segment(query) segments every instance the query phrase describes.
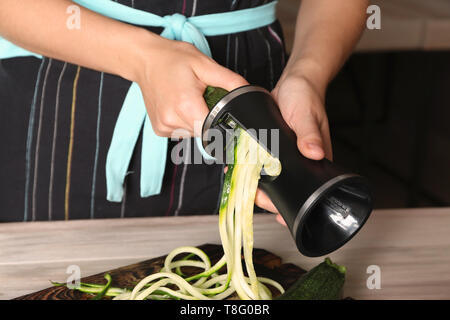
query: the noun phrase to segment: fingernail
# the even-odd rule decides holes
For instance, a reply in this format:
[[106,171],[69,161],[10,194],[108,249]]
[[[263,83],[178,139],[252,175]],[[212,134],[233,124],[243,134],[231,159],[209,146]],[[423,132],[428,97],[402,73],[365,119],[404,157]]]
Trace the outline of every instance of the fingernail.
[[315,143],[307,143],[308,148],[313,150],[321,152],[323,151],[321,146]]

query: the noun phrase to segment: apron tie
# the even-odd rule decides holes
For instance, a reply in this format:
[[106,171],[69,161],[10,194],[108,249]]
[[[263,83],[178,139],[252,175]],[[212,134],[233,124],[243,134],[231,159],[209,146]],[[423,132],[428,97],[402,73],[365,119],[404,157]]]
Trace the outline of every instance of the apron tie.
[[167,23],[165,27],[171,32],[171,37],[175,40],[181,40],[182,38],[182,33],[184,30],[184,26],[187,20],[185,16],[181,14],[177,13],[174,13],[176,14],[165,16],[164,15],[164,19]]
[[211,57],[212,55],[210,50],[209,45],[203,33],[187,18],[183,14],[176,13],[172,15],[168,15],[163,17],[164,21],[164,30],[160,35],[168,39],[174,40],[178,40],[187,42],[192,43],[196,47],[203,53]]

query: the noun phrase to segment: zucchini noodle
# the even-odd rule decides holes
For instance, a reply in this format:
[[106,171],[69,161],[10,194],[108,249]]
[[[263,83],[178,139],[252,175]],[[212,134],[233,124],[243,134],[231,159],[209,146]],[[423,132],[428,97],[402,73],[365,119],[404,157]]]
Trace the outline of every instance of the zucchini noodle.
[[[197,300],[221,300],[227,298],[236,293],[240,299],[249,300],[272,299],[272,294],[267,285],[274,287],[282,294],[284,290],[280,284],[273,280],[257,276],[253,264],[252,254],[253,248],[253,207],[259,179],[263,166],[266,173],[273,176],[279,175],[281,168],[279,160],[273,157],[256,142],[245,130],[237,128],[233,139],[235,146],[226,148],[227,154],[233,151],[234,163],[229,165],[225,176],[219,213],[219,228],[224,254],[218,262],[212,265],[208,256],[201,250],[195,247],[186,246],[175,249],[165,259],[164,266],[159,273],[151,274],[143,279],[131,290],[116,288],[108,288],[105,294],[119,300],[141,300],[148,299],[161,300],[174,299]],[[104,286],[84,284],[78,290],[95,294],[104,290]],[[204,269],[200,273],[187,277],[181,272],[181,267],[194,267]],[[242,263],[242,250],[247,277],[244,273]],[[186,255],[181,260],[173,261],[180,254]],[[219,270],[226,266],[226,274],[219,274]]]

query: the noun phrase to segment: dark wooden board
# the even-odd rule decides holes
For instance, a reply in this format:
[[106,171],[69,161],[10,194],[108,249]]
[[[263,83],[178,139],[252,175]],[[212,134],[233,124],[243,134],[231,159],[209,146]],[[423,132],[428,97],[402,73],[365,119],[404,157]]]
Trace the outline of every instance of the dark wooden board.
[[[81,279],[81,282],[101,284],[105,284],[104,274],[109,273],[112,278],[112,287],[133,288],[137,282],[150,274],[158,272],[163,265],[166,255],[115,269],[90,276]],[[280,257],[263,249],[256,249],[253,252],[254,264],[257,275],[270,278],[280,283],[285,289],[288,288],[306,271],[295,265],[290,263],[283,264]],[[91,299],[92,295],[69,289],[65,287],[57,287],[53,286],[43,290],[16,298],[16,300],[82,300]],[[210,257],[212,264],[216,262],[223,256],[222,245],[205,244],[199,247]],[[199,269],[193,268],[182,268],[183,272],[188,275],[196,274]],[[277,296],[277,291],[273,290],[274,296]]]

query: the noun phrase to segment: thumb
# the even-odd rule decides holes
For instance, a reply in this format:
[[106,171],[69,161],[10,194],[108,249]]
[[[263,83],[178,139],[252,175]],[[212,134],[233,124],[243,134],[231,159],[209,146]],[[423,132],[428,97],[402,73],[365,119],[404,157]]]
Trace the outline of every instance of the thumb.
[[216,87],[220,87],[228,91],[232,91],[236,88],[250,84],[243,77],[236,73],[224,67],[213,61],[210,66],[195,71],[197,76],[203,83],[207,85]]
[[296,117],[297,119],[292,124],[293,129],[297,135],[297,144],[300,151],[305,157],[315,160],[321,160],[325,155],[322,138],[318,123],[314,116],[310,115],[300,117]]

